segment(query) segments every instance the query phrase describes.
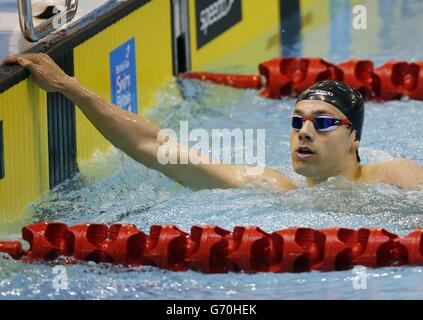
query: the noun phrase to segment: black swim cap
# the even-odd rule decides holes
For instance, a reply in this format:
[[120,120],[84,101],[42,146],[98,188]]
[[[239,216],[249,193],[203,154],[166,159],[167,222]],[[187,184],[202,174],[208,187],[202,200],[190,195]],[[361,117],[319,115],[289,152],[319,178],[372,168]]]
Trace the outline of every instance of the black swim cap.
[[[364,99],[359,91],[342,82],[333,80],[324,80],[319,82],[318,82],[302,92],[298,97],[296,103],[297,103],[303,100],[318,100],[326,102],[337,108],[353,123],[353,127],[356,131],[357,140],[361,140],[361,136],[364,119]],[[360,159],[357,151],[357,157],[359,163]]]

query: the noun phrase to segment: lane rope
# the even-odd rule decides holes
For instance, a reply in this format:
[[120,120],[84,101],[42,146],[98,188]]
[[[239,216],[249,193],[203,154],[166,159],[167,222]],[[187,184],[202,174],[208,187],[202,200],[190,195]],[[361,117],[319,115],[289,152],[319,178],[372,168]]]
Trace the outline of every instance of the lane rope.
[[193,226],[189,234],[172,225],[152,225],[148,235],[138,229],[134,225],[116,224],[109,226],[102,224],[82,224],[69,227],[65,224],[57,222],[41,222],[27,226],[22,229],[22,238],[30,244],[29,250],[23,250],[21,242],[17,241],[0,242],[0,251],[24,262],[46,261],[53,260],[60,256],[71,257],[68,262],[85,261],[107,262],[127,266],[149,265],[173,271],[185,271],[189,269],[206,273],[248,272],[293,272],[346,270],[358,265],[376,268],[380,267],[410,265],[423,265],[423,230],[417,230],[402,238],[383,229],[361,228],[357,230],[342,228],[331,228],[319,230],[308,228],[290,228],[268,233],[255,226],[242,227],[238,226],[231,232],[217,226],[205,225]]
[[261,90],[261,96],[273,99],[279,99],[283,97],[295,97],[304,90],[319,81],[327,79],[342,81],[354,88],[358,89],[366,100],[381,101],[400,99],[406,97],[416,100],[423,100],[423,61],[410,62],[390,60],[383,65],[376,68],[371,60],[350,60],[337,65],[320,58],[298,58],[285,57],[273,59],[259,64],[259,75],[239,75],[202,72],[190,72],[178,75],[178,77],[195,79],[238,88]]

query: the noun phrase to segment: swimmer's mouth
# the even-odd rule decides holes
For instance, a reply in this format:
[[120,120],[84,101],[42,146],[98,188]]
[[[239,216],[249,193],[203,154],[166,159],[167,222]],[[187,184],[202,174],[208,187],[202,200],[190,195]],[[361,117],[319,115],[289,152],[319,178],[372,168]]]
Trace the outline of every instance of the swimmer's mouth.
[[296,149],[296,152],[300,154],[305,155],[315,154],[315,152],[313,152],[310,148],[306,147],[300,147]]

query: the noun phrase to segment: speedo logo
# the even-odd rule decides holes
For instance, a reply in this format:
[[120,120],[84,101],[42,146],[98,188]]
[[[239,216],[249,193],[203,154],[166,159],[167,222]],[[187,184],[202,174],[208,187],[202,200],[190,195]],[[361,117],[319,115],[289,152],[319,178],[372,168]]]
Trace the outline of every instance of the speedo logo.
[[201,30],[205,36],[208,32],[208,28],[220,20],[224,18],[228,15],[231,10],[235,0],[217,0],[209,6],[202,10],[200,14],[201,24]]
[[333,96],[333,93],[332,92],[320,89],[314,89],[313,91],[318,94],[325,95]]

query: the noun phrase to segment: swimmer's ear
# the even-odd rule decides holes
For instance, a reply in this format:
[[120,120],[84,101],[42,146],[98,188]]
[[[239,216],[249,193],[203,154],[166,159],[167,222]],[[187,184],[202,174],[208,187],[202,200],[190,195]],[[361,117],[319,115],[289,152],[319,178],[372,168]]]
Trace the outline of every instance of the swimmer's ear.
[[356,139],[357,133],[357,131],[353,128],[351,128],[349,135],[352,136],[353,141],[358,140]]
[[353,143],[355,148],[358,150],[358,149],[360,145],[360,141],[359,140],[355,140],[357,141],[353,141],[355,142]]
[[351,148],[352,152],[353,150],[354,152],[359,150],[360,142],[359,140],[354,140],[356,141],[353,141]]
[[357,132],[356,130],[352,130],[350,134],[352,141],[352,146],[353,150],[358,150],[358,149],[360,145],[360,140],[357,140]]

